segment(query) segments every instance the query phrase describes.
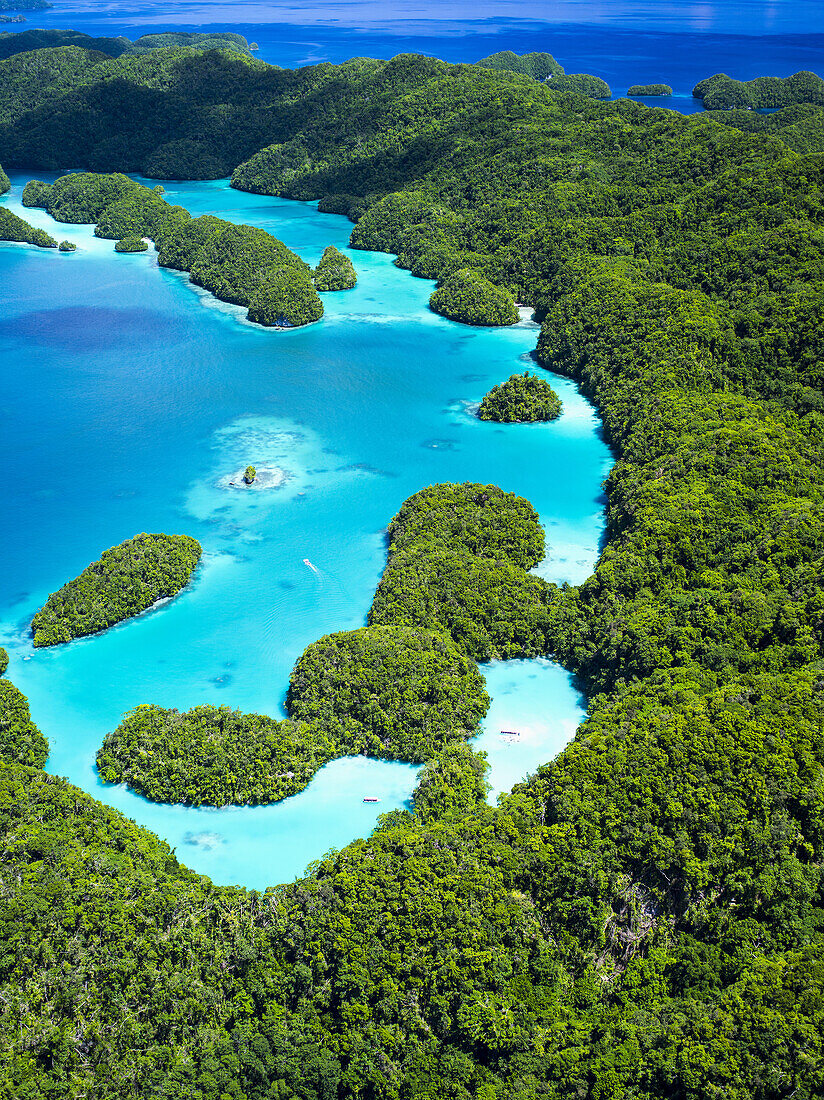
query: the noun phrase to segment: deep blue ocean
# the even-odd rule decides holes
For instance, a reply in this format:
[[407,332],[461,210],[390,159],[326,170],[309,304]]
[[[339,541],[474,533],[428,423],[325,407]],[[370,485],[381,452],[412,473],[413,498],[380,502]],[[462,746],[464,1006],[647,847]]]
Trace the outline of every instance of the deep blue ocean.
[[[505,428],[479,422],[473,408],[490,386],[529,364],[538,331],[528,318],[506,330],[473,330],[436,317],[426,306],[433,285],[396,268],[389,256],[353,252],[360,283],[354,291],[324,296],[327,314],[318,325],[282,334],[244,323],[242,312],[197,292],[184,277],[157,267],[155,254],[119,256],[88,227],[57,226],[41,211],[22,211],[19,194],[32,173],[16,172],[2,203],[80,246],[73,256],[0,243],[0,456],[6,475],[0,485],[0,640],[11,652],[10,676],[26,694],[52,749],[47,766],[169,840],[184,863],[220,882],[260,888],[295,877],[311,860],[370,831],[379,813],[407,804],[418,770],[408,765],[352,758],[328,764],[305,792],[274,807],[204,810],[154,805],[120,787],[102,787],[93,766],[96,749],[124,711],[143,701],[184,708],[207,702],[280,716],[291,668],[305,646],[325,633],[362,626],[385,559],[385,526],[405,498],[424,485],[444,480],[492,482],[530,498],[546,527],[550,555],[538,570],[551,580],[579,583],[593,570],[603,529],[602,483],[611,462],[594,410],[568,380],[554,379],[565,413],[554,424]],[[132,36],[163,29],[231,28],[260,43],[260,57],[283,66],[418,50],[454,61],[473,61],[497,49],[548,50],[570,71],[596,72],[620,94],[636,80],[672,83],[679,109],[696,109],[688,93],[697,79],[722,69],[739,78],[823,68],[824,10],[816,3],[523,4],[469,5],[331,5],[295,8],[273,4],[167,3],[61,4],[28,24]],[[205,553],[194,582],[177,600],[102,635],[45,651],[32,650],[28,622],[50,593],[111,546],[143,530],[188,533],[201,540]],[[490,754],[492,798],[560,751],[584,715],[582,701],[564,670],[546,661],[499,663],[484,669],[493,704],[477,744]],[[238,193],[221,181],[167,186],[169,199],[193,211],[264,226],[312,264],[330,242],[345,250],[351,223],[303,204]],[[226,487],[231,475],[248,463],[283,468],[288,480],[276,490],[237,494]],[[517,744],[501,738],[503,728],[522,731]]]

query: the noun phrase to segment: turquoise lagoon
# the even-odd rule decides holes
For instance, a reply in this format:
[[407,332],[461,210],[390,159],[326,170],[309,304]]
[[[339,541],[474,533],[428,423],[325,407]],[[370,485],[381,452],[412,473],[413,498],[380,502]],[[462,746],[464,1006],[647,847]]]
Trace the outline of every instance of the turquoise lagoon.
[[[144,701],[185,709],[205,702],[281,716],[291,668],[305,646],[325,633],[362,626],[385,560],[385,526],[407,496],[431,482],[469,480],[494,483],[530,498],[546,527],[549,555],[538,571],[549,579],[579,583],[592,571],[603,527],[602,481],[611,462],[594,411],[570,381],[554,379],[565,412],[553,425],[499,426],[478,422],[473,410],[488,387],[529,364],[537,327],[528,320],[506,330],[474,330],[441,319],[426,308],[432,285],[396,268],[390,256],[350,251],[360,277],[356,290],[323,296],[327,314],[319,324],[283,334],[245,323],[242,311],[199,293],[180,275],[157,268],[155,254],[117,255],[87,227],[56,225],[43,211],[23,211],[19,195],[29,175],[12,173],[13,190],[0,201],[57,236],[78,242],[74,255],[0,244],[4,296],[0,311],[0,401],[4,538],[0,547],[0,639],[11,652],[9,675],[29,697],[32,715],[52,745],[47,767],[167,839],[183,862],[218,882],[259,889],[295,878],[310,861],[372,831],[378,814],[408,804],[417,767],[356,757],[331,762],[303,793],[271,807],[214,809],[157,806],[122,788],[101,785],[94,767],[95,751],[126,710]],[[32,650],[27,623],[48,595],[110,546],[142,530],[188,533],[202,541],[205,556],[192,585],[177,599],[102,635],[43,652]],[[489,751],[493,799],[563,748],[583,716],[582,702],[565,671],[547,661],[496,663],[483,669],[494,702],[476,746]],[[264,226],[313,264],[328,243],[345,250],[351,226],[345,218],[317,213],[316,206],[238,193],[223,182],[168,184],[168,199],[193,211]],[[281,487],[251,493],[227,487],[232,474],[249,463],[285,471]],[[521,731],[515,742],[500,737],[502,728]]]

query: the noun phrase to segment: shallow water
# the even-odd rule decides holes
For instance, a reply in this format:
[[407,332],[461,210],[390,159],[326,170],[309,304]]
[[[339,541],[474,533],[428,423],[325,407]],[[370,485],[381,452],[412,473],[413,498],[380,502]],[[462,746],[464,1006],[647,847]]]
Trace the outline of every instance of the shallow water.
[[[487,389],[527,363],[537,330],[528,320],[507,330],[472,330],[437,317],[426,308],[432,285],[398,269],[387,255],[351,252],[360,278],[356,290],[324,296],[326,315],[319,324],[283,334],[243,323],[242,312],[197,292],[183,276],[157,268],[155,254],[118,255],[88,227],[55,225],[43,211],[23,211],[18,199],[28,174],[13,173],[14,189],[2,202],[79,246],[75,255],[0,245],[0,270],[7,293],[0,307],[0,396],[3,479],[0,499],[7,534],[0,546],[0,634],[11,655],[10,676],[26,694],[52,749],[47,766],[169,840],[185,863],[218,881],[260,888],[299,875],[309,861],[370,831],[379,813],[406,805],[418,770],[413,766],[354,758],[329,763],[305,792],[278,805],[251,809],[198,810],[152,804],[122,788],[101,786],[94,768],[94,752],[124,711],[143,701],[182,708],[209,702],[280,716],[291,667],[306,645],[328,632],[362,626],[385,559],[385,526],[405,498],[426,484],[447,480],[492,482],[530,498],[546,525],[550,554],[538,571],[553,580],[579,582],[592,570],[603,525],[601,483],[611,461],[592,409],[567,379],[553,379],[565,411],[553,425],[499,426],[479,422],[471,410]],[[44,652],[31,649],[27,623],[48,595],[110,546],[143,530],[188,533],[202,541],[205,556],[192,585],[178,598],[104,634]],[[477,744],[490,752],[493,791],[504,790],[558,752],[581,720],[581,702],[566,673],[547,662],[514,662],[487,670],[494,705]],[[267,227],[311,264],[330,242],[344,249],[352,226],[345,218],[319,214],[314,206],[234,192],[223,181],[169,186],[169,201]],[[248,494],[227,488],[226,477],[250,463],[287,472],[282,487]],[[523,732],[518,744],[503,743],[499,730],[517,725]]]

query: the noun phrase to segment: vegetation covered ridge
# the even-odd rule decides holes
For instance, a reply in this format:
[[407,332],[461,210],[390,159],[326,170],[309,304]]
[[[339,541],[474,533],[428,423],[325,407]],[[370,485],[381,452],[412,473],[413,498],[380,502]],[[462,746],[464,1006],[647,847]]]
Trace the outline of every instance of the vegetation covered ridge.
[[467,267],[449,276],[430,296],[430,308],[454,321],[477,326],[499,326],[513,324],[519,319],[518,311],[510,296],[487,279]]
[[[43,734],[32,721],[27,698],[7,679],[0,678],[0,758],[7,759],[24,766],[43,767],[48,756],[48,744]],[[0,656],[0,676],[4,672],[8,661],[7,655],[4,662]]]
[[44,230],[33,226],[8,209],[0,206],[0,241],[31,244],[41,248],[57,248],[57,241]]
[[473,661],[464,656],[450,638],[436,631],[399,625],[371,625],[365,628],[329,635],[310,645],[296,664],[291,676],[286,709],[293,719],[319,725],[338,743],[340,753],[361,753],[382,758],[423,762],[437,755],[448,742],[473,736],[490,703],[484,680]]
[[[527,514],[513,543],[485,523],[482,497],[410,506],[400,518],[372,615],[385,625],[439,626],[462,650],[554,653],[579,673],[589,695],[589,718],[567,750],[492,809],[478,798],[477,760],[433,761],[422,814],[389,814],[375,834],[319,861],[302,881],[262,894],[220,889],[181,868],[166,845],[64,782],[9,760],[0,771],[0,826],[4,838],[0,1081],[8,1094],[61,1095],[81,1086],[102,1097],[190,1096],[197,1100],[305,1100],[569,1100],[570,1096],[632,1100],[816,1100],[824,1090],[823,760],[824,561],[821,157],[799,152],[820,126],[820,113],[800,115],[788,140],[622,102],[606,104],[556,92],[526,76],[404,58],[274,76],[303,93],[262,138],[278,146],[242,170],[238,182],[350,210],[360,244],[395,252],[412,271],[441,279],[468,266],[540,312],[542,363],[577,380],[598,404],[618,461],[607,482],[609,539],[594,576],[580,588],[553,588],[528,572],[543,551]],[[208,148],[239,90],[241,64],[207,56],[168,64],[169,88],[160,95],[141,69],[144,113],[124,120],[125,151],[102,143],[116,131],[111,107],[84,112],[95,85],[57,94],[51,78],[33,86],[29,118],[2,126],[1,151],[28,143],[53,156],[61,119],[85,119],[77,155],[140,157],[178,138],[186,70],[197,150]],[[239,109],[224,157],[253,141]],[[3,112],[23,86],[3,76]],[[151,111],[168,106],[165,130]]]
[[160,265],[188,272],[192,282],[212,293],[218,299],[247,307],[247,318],[268,327],[293,328],[319,320],[324,309],[312,282],[312,270],[283,243],[261,228],[235,224],[209,215],[195,219],[181,206],[170,206],[164,198],[162,185],[151,189],[121,174],[104,175],[81,172],[59,177],[52,185],[32,179],[23,190],[23,204],[32,207],[42,207],[58,221],[72,223],[96,223],[95,235],[116,240],[115,251],[129,253],[147,251],[146,237],[154,241]]
[[167,32],[140,36],[134,42],[123,36],[93,36],[73,30],[43,29],[30,29],[23,32],[0,34],[0,59],[31,51],[72,46],[113,58],[124,56],[137,56],[154,49],[188,47],[200,50],[217,49],[240,53],[251,57],[249,42],[241,35],[230,32]]
[[202,553],[200,544],[191,536],[142,533],[106,551],[77,577],[51,595],[42,609],[33,617],[31,626],[34,647],[50,646],[99,632],[143,612],[159,600],[174,596],[188,583]]
[[390,525],[388,561],[369,612],[370,625],[390,624],[439,629],[450,635],[460,650],[476,661],[535,656],[545,651],[550,589],[544,581],[528,571],[544,558],[546,536],[530,503],[495,486],[468,483],[460,485],[436,485],[420,491],[407,500]]
[[824,105],[824,80],[816,74],[808,71],[801,71],[785,78],[764,76],[747,81],[734,80],[722,72],[701,80],[693,89],[693,96],[702,100],[707,110],[739,108],[777,108],[801,104],[813,104]]

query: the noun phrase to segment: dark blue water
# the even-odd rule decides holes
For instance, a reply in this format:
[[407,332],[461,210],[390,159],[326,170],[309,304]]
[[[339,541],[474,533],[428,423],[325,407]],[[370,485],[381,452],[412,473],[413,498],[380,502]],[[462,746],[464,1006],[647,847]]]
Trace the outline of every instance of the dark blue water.
[[687,112],[702,108],[689,97],[696,81],[721,70],[740,80],[760,75],[786,76],[803,68],[824,73],[824,5],[814,0],[711,0],[707,3],[611,1],[591,4],[570,0],[539,4],[502,0],[496,3],[378,3],[365,2],[294,5],[283,3],[174,2],[161,4],[143,0],[114,0],[101,12],[99,4],[80,0],[58,1],[54,11],[30,16],[29,26],[70,27],[95,35],[124,34],[129,37],[168,29],[237,31],[259,44],[261,59],[286,67],[345,60],[355,55],[387,58],[401,52],[421,52],[452,62],[473,62],[497,50],[550,51],[569,72],[589,72],[604,78],[618,96],[634,83],[665,82],[675,89],[677,100],[666,104]]

